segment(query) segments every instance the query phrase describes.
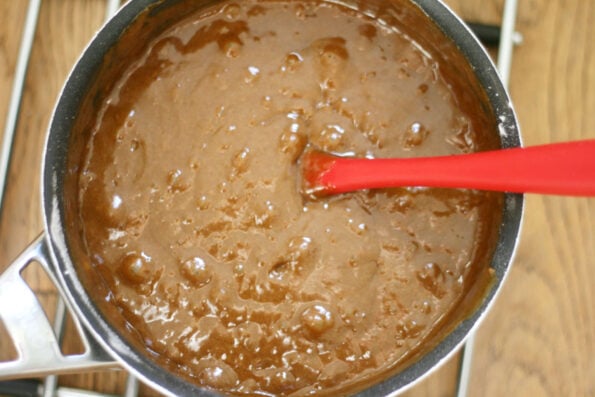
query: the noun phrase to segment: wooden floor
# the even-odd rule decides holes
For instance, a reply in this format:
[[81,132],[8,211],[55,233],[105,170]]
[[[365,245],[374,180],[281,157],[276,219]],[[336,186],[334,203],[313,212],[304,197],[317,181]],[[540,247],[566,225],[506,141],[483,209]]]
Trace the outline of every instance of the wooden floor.
[[[514,266],[496,304],[477,334],[469,396],[595,396],[595,231],[595,198],[565,198],[528,195],[522,237]],[[524,141],[527,145],[595,137],[595,0],[526,0],[520,1],[516,29],[524,36],[524,42],[515,49],[510,84],[510,92],[520,120]],[[105,0],[43,0],[16,134],[5,202],[0,221],[0,270],[5,268],[16,255],[43,230],[39,198],[39,171],[45,132],[55,100],[67,74],[81,50],[102,22],[106,6]],[[27,3],[23,0],[0,0],[0,127],[4,125]],[[410,397],[445,397],[454,395],[458,361],[456,357],[405,394]],[[88,387],[107,393],[123,393],[126,377],[120,371],[60,377],[61,385],[73,387]],[[447,0],[464,19],[489,23],[500,23],[504,0]],[[26,270],[26,276],[51,315],[56,299],[56,292],[38,268]],[[14,354],[0,328],[0,360]],[[140,395],[157,395],[144,386]]]

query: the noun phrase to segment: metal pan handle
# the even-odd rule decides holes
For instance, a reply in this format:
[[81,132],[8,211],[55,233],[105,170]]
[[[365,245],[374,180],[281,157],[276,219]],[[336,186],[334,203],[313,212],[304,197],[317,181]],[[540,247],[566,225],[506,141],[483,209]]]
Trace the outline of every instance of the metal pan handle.
[[[116,362],[103,350],[95,340],[82,326],[76,316],[72,317],[84,347],[84,352],[80,354],[63,355],[56,335],[36,296],[22,278],[21,273],[31,262],[37,262],[42,265],[64,300],[64,294],[50,266],[51,257],[45,236],[41,233],[0,276],[0,317],[16,348],[18,358],[12,361],[0,362],[0,380],[42,376],[53,374],[71,373],[119,366]],[[73,313],[67,302],[68,309]]]

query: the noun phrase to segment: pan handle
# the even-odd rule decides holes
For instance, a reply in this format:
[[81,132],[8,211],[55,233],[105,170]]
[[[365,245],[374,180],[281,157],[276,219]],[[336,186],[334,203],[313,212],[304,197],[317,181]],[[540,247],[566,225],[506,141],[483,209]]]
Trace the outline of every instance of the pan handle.
[[51,257],[45,235],[41,233],[0,276],[0,317],[14,344],[18,358],[12,361],[0,362],[0,380],[43,376],[54,374],[70,373],[119,366],[86,330],[75,315],[71,316],[84,346],[84,352],[80,354],[66,355],[62,354],[59,342],[51,325],[34,293],[21,277],[21,271],[34,261],[41,265],[57,288],[71,313],[73,313],[63,293],[50,265]]

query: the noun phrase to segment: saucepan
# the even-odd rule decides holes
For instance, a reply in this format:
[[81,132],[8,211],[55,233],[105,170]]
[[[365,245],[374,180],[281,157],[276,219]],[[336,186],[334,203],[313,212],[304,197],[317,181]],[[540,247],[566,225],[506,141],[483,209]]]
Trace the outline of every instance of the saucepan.
[[[213,0],[186,1],[185,7],[179,7],[185,0],[131,0],[98,32],[83,53],[67,80],[56,105],[48,132],[42,164],[41,198],[43,207],[44,231],[13,263],[0,277],[0,315],[20,357],[13,361],[0,363],[0,379],[39,376],[55,373],[77,372],[104,367],[121,366],[157,390],[168,395],[216,395],[211,391],[200,387],[158,365],[136,344],[118,330],[109,315],[91,295],[89,289],[92,278],[80,262],[80,254],[69,236],[73,220],[69,214],[73,193],[68,185],[69,162],[72,151],[81,150],[83,138],[73,135],[73,126],[82,109],[92,109],[93,95],[89,95],[90,90],[99,90],[95,81],[108,68],[119,68],[118,60],[127,57],[122,48],[130,48],[131,43],[147,41],[154,32],[182,17],[176,14],[177,9],[196,9],[214,4]],[[497,239],[490,263],[491,282],[482,284],[484,290],[475,292],[474,302],[461,310],[460,319],[425,352],[406,367],[358,392],[365,396],[393,395],[413,385],[454,354],[492,306],[510,268],[520,231],[523,209],[523,195],[506,193],[502,197],[502,208]],[[431,25],[432,34],[443,34],[451,39],[466,60],[468,75],[463,77],[474,81],[485,99],[485,106],[497,124],[495,132],[502,148],[519,147],[521,143],[518,123],[508,95],[489,56],[463,22],[439,0],[412,0],[409,6],[417,10],[411,23]],[[21,277],[22,270],[33,261],[41,264],[57,287],[73,317],[86,349],[82,354],[63,355],[50,325],[34,295]],[[362,2],[346,0],[347,5],[355,7],[373,7],[378,1]],[[122,39],[130,42],[122,47]]]

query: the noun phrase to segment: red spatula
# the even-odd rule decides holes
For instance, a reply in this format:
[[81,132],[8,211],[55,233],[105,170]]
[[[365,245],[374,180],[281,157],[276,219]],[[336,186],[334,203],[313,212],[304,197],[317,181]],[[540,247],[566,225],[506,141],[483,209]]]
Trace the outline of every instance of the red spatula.
[[363,189],[414,186],[449,188],[463,188],[511,192],[582,196],[595,196],[595,140],[580,141],[550,144],[523,148],[506,149],[459,155],[409,158],[374,159],[342,157],[315,150],[308,150],[301,156],[302,188],[304,193],[310,195],[324,195],[348,192]]

